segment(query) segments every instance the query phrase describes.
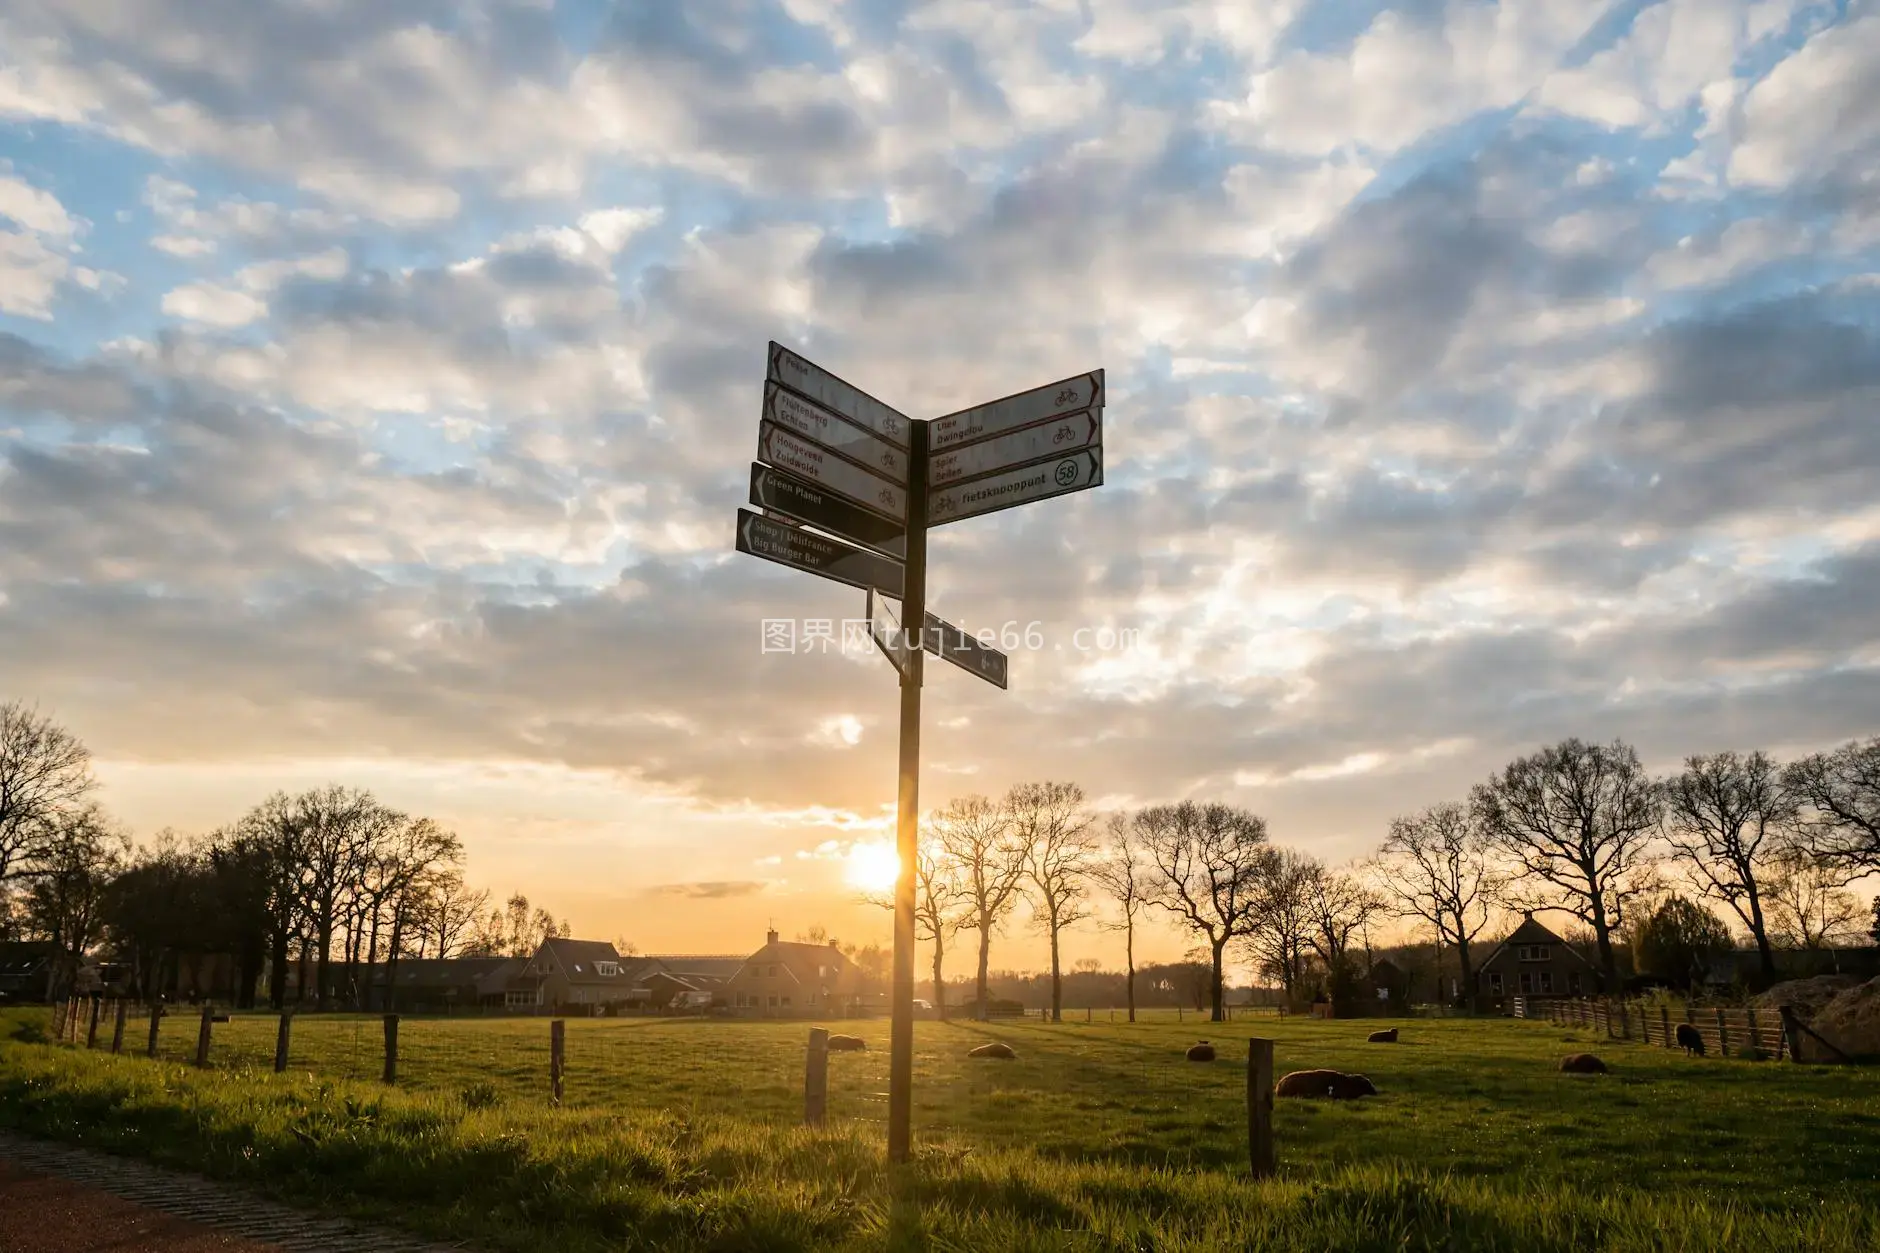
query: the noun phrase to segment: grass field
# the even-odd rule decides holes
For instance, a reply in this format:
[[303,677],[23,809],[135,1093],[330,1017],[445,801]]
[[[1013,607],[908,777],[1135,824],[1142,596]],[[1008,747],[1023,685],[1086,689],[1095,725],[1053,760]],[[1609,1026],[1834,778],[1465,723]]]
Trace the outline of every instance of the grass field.
[[[1405,1021],[1400,1045],[1366,1045],[1366,1023],[1259,1019],[1212,1026],[1161,1018],[1140,1024],[919,1024],[916,1053],[918,1162],[893,1175],[881,1163],[886,1023],[832,1024],[869,1040],[871,1051],[830,1058],[830,1128],[799,1128],[806,1024],[683,1020],[570,1020],[566,1107],[547,1105],[548,1025],[544,1020],[404,1020],[397,1092],[375,1083],[381,1059],[378,1019],[300,1018],[290,1074],[272,1076],[273,1018],[240,1018],[217,1026],[214,1072],[175,1064],[193,1047],[194,1023],[181,1014],[165,1024],[165,1061],[98,1056],[28,1041],[43,1020],[13,1015],[0,1054],[0,1124],[159,1158],[450,1235],[503,1247],[731,1249],[892,1248],[1190,1250],[1268,1244],[1275,1249],[1870,1249],[1880,1246],[1880,1072],[1697,1058],[1522,1021]],[[1257,1033],[1276,1039],[1279,1071],[1310,1066],[1363,1070],[1384,1095],[1352,1104],[1278,1103],[1281,1178],[1261,1185],[1245,1181],[1245,1038]],[[1616,1067],[1606,1078],[1570,1078],[1553,1069],[1559,1055],[1594,1046]],[[1011,1043],[1017,1062],[968,1061],[964,1050],[989,1038]],[[1190,1065],[1181,1051],[1198,1037],[1213,1040],[1224,1060]]]

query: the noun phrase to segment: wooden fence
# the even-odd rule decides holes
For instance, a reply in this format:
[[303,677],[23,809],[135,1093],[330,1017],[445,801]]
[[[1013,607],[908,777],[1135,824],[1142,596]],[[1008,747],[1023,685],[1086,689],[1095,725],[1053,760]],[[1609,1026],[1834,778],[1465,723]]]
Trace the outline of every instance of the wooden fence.
[[1689,1025],[1700,1034],[1708,1052],[1724,1056],[1739,1056],[1749,1049],[1769,1058],[1794,1060],[1796,1024],[1779,1010],[1769,1009],[1686,1006],[1676,1011],[1665,1005],[1575,998],[1538,1000],[1519,997],[1510,1004],[1516,1017],[1543,1018],[1555,1025],[1577,1027],[1603,1033],[1610,1039],[1628,1040],[1676,1049],[1678,1026]]

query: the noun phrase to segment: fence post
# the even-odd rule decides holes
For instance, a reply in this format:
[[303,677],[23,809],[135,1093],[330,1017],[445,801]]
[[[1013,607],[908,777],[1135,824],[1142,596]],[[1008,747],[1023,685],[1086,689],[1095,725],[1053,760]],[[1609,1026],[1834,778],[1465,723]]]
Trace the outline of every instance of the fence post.
[[279,1016],[273,1068],[275,1073],[284,1073],[288,1067],[290,1051],[293,1010],[291,1006],[284,1006]]
[[66,1018],[65,1029],[65,1037],[69,1042],[76,1043],[78,1036],[78,1023],[82,999],[75,994],[70,997],[70,1007]]
[[1662,1032],[1661,1045],[1668,1048],[1672,1046],[1673,1038],[1670,1023],[1668,1006],[1661,1004],[1661,1028]]
[[1787,1005],[1779,1005],[1778,1009],[1783,1027],[1783,1036],[1791,1062],[1800,1062],[1799,1029],[1792,1008]]
[[199,1031],[194,1065],[199,1068],[207,1068],[209,1061],[211,1043],[213,1008],[210,1003],[205,1002],[201,1011]]
[[86,1046],[88,1050],[95,1048],[99,1027],[103,1001],[101,995],[97,995],[90,998],[90,1011],[86,1039]]
[[389,1085],[396,1084],[399,1018],[398,1014],[386,1014],[383,1019],[385,1053],[382,1082]]
[[820,1028],[811,1028],[810,1033],[806,1063],[804,1096],[806,1125],[821,1126],[825,1121],[827,1090],[828,1030]]
[[1274,1102],[1274,1043],[1271,1039],[1251,1038],[1249,1044],[1247,1090],[1249,1149],[1251,1174],[1256,1178],[1264,1178],[1272,1175],[1277,1167],[1272,1122]]
[[565,1056],[565,1021],[558,1018],[551,1021],[551,1047],[550,1070],[552,1101],[555,1105],[560,1105],[563,1100]]
[[52,1009],[51,1038],[56,1041],[62,1038],[64,1029],[64,1020],[66,1007],[63,1002],[54,1002]]
[[118,998],[115,1003],[114,1026],[110,1050],[113,1055],[121,1054],[128,1015],[128,1001],[123,998]]
[[1752,1005],[1747,1008],[1746,1013],[1751,1046],[1757,1053],[1761,1053],[1761,1041],[1756,1008]]
[[158,1055],[159,1031],[164,1011],[161,1003],[153,1001],[150,1007],[150,1020],[148,1030],[147,1057],[155,1059]]
[[1719,1053],[1725,1057],[1729,1056],[1729,1043],[1727,1025],[1723,1008],[1720,1006],[1715,1008],[1715,1016],[1719,1039]]

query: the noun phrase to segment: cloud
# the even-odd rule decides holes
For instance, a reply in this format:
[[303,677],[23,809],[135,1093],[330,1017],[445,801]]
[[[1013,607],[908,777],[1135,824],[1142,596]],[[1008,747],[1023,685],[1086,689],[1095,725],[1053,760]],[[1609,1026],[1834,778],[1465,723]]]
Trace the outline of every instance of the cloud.
[[645,890],[648,895],[661,895],[700,900],[729,899],[759,894],[771,886],[770,882],[757,880],[725,880],[659,884]]

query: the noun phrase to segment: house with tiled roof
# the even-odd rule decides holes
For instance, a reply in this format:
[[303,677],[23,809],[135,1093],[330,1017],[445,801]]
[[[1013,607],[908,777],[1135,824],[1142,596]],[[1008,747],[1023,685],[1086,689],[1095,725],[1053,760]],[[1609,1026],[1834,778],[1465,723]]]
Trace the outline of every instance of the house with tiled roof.
[[1501,941],[1477,969],[1478,995],[1491,1005],[1500,1005],[1509,997],[1540,999],[1591,995],[1599,989],[1598,974],[1590,962],[1571,945],[1535,919],[1531,912],[1524,914],[1523,922]]
[[775,929],[768,931],[765,945],[747,958],[726,984],[724,996],[734,1011],[753,1016],[824,1016],[844,1012],[854,994],[855,977],[851,963],[832,940],[826,944],[781,941]]

